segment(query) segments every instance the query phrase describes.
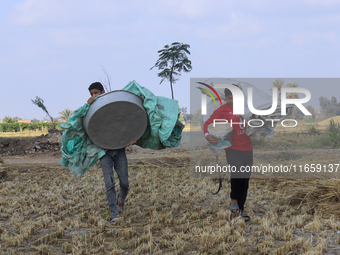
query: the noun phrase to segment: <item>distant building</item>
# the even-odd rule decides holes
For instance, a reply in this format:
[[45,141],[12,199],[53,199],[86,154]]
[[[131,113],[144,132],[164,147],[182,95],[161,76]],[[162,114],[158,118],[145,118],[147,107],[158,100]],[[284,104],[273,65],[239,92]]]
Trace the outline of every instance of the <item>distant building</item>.
[[[52,120],[50,119],[49,119],[46,121],[44,122],[52,123]],[[58,122],[58,119],[56,117],[53,121],[54,122]]]
[[18,122],[21,123],[31,123],[34,121],[31,119],[24,119],[18,118]]

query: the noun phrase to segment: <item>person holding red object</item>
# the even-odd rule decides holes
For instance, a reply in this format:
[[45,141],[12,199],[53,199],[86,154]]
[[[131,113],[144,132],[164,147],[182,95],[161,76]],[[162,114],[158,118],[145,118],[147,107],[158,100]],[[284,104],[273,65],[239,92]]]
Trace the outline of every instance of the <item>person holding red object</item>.
[[231,191],[230,196],[231,200],[230,207],[231,213],[242,216],[245,221],[249,221],[250,217],[244,213],[244,205],[246,200],[249,184],[250,172],[241,172],[240,170],[242,166],[252,166],[253,162],[253,150],[251,138],[246,135],[246,123],[242,116],[233,114],[233,97],[231,92],[229,89],[225,89],[225,96],[227,103],[216,109],[204,125],[204,131],[205,137],[211,144],[215,145],[219,143],[219,139],[215,136],[208,133],[208,126],[216,120],[226,120],[231,123],[233,128],[232,135],[232,146],[226,149],[225,148],[227,161],[231,168],[233,167],[236,171],[231,173]]

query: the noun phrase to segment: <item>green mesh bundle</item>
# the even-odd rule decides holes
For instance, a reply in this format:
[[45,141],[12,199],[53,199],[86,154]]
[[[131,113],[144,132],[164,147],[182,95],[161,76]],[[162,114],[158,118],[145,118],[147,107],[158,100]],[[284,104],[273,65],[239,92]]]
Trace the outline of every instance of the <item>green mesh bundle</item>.
[[132,81],[126,86],[123,89],[131,92],[139,96],[143,99],[143,105],[148,117],[148,123],[146,131],[141,138],[137,141],[137,145],[143,148],[148,148],[156,150],[163,149],[167,147],[177,147],[180,143],[181,139],[181,135],[184,125],[178,120],[180,112],[178,106],[178,101],[164,97],[156,96],[149,90],[139,85],[136,81]]
[[59,126],[65,130],[63,133],[61,142],[62,144],[61,148],[62,156],[60,162],[63,167],[68,167],[71,171],[73,173],[79,177],[83,176],[87,170],[91,168],[101,157],[105,155],[106,151],[94,144],[92,142],[86,134],[83,129],[82,124],[82,117],[85,116],[90,106],[87,102],[85,105],[79,108],[73,112],[73,116],[65,123],[60,123]]
[[[134,93],[143,99],[143,105],[148,117],[148,124],[146,130],[142,136],[137,142],[140,147],[158,150],[168,147],[177,147],[180,143],[181,139],[181,135],[184,125],[178,120],[179,114],[178,101],[167,98],[155,96],[152,92],[145,88],[140,86],[137,82],[133,81],[122,89]],[[63,167],[68,167],[73,173],[79,177],[83,176],[87,170],[91,168],[101,157],[105,155],[106,151],[93,143],[86,134],[82,126],[82,119],[86,114],[90,106],[87,102],[85,105],[74,111],[73,116],[66,122],[58,125],[65,130],[62,137],[62,145],[61,147],[62,157],[60,161]]]

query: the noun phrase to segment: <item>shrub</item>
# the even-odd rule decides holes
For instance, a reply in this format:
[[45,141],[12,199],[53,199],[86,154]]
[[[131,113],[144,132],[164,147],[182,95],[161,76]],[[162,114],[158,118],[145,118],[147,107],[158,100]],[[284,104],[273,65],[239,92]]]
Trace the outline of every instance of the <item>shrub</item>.
[[298,146],[308,148],[320,148],[333,146],[332,145],[330,138],[327,134],[323,134],[321,135],[315,135],[313,139],[309,141],[298,144]]
[[20,128],[23,130],[34,130],[44,128],[56,128],[59,123],[60,122],[49,123],[45,122],[29,123],[21,123],[17,122],[13,123],[6,123],[2,122],[1,124],[0,122],[0,132],[20,132]]
[[320,130],[318,129],[314,126],[309,126],[307,132],[309,134],[313,135],[317,135],[321,134]]
[[332,119],[330,122],[330,123],[327,128],[328,130],[328,136],[329,136],[333,147],[340,147],[340,123],[334,123],[336,122]]

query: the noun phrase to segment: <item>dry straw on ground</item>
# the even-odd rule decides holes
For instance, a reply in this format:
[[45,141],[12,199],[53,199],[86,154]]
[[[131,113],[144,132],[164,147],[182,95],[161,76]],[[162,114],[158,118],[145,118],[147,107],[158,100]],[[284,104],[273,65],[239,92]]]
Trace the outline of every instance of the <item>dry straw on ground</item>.
[[340,123],[340,116],[336,116],[332,117],[318,123],[318,125],[322,126],[326,126],[330,124],[331,120],[334,120],[335,123]]
[[189,155],[184,151],[178,151],[177,155],[173,152],[166,155],[145,159],[129,159],[130,192],[126,204],[127,210],[114,226],[108,222],[110,218],[102,174],[99,167],[90,170],[82,179],[78,179],[67,170],[60,167],[44,165],[10,165],[8,180],[0,184],[0,254],[60,254],[64,253],[83,254],[272,254],[321,254],[332,251],[340,244],[338,213],[332,213],[326,205],[334,206],[334,212],[338,209],[339,189],[338,180],[308,181],[251,179],[249,197],[246,206],[247,212],[252,218],[251,223],[246,223],[239,217],[233,217],[228,209],[229,182],[225,181],[222,191],[214,197],[211,193],[217,186],[211,179],[195,179],[190,177],[189,166]]
[[[228,178],[224,180],[222,189],[218,195],[214,196],[210,193],[217,190],[217,183],[211,178],[193,178],[189,170],[190,166],[189,151],[183,149],[175,151],[157,151],[149,155],[141,153],[140,157],[129,159],[130,192],[126,204],[127,210],[114,226],[109,223],[110,217],[102,174],[99,165],[92,169],[82,178],[78,179],[67,170],[57,166],[38,164],[13,164],[2,165],[6,170],[6,178],[0,179],[0,254],[196,254],[336,254],[340,247],[340,213],[340,186],[339,179],[251,179],[246,211],[251,217],[251,223],[245,223],[240,217],[233,217],[228,208],[230,188]],[[298,146],[304,143],[313,143],[318,136],[300,134],[284,135],[279,134],[277,138],[266,139],[264,149],[260,146],[254,150],[254,164],[275,164],[338,163],[339,149],[327,148],[312,149]],[[191,161],[204,162],[211,160],[206,149],[192,151],[197,156],[191,157]],[[225,162],[225,155],[220,153],[219,162]],[[117,179],[117,191],[119,186]]]

